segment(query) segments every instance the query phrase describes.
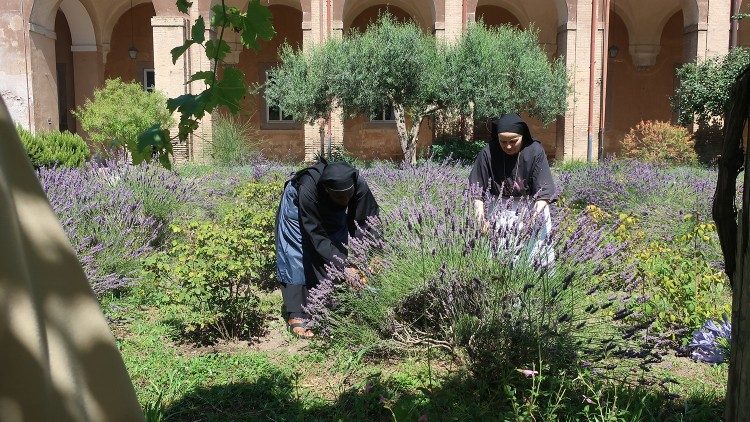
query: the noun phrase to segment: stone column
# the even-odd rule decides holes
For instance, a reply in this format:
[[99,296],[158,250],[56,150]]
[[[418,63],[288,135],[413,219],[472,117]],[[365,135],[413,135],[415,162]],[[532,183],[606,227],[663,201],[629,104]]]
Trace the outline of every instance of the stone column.
[[464,0],[445,0],[445,19],[443,23],[443,39],[447,42],[454,42],[459,39],[463,31],[464,7]]
[[729,44],[731,8],[731,1],[723,0],[709,0],[709,9],[707,18],[708,24],[708,30],[706,36],[706,57],[712,57],[721,56],[727,54],[729,49]]
[[27,21],[24,17],[20,2],[14,2],[0,1],[0,54],[0,94],[6,105],[14,122],[28,129],[34,129],[33,100],[33,93],[31,89],[30,60],[28,53],[30,49],[30,41],[28,33]]
[[[154,16],[151,20],[153,30],[155,82],[156,89],[160,91],[168,98],[178,97],[188,92],[186,83],[189,71],[190,51],[186,52],[174,65],[172,62],[171,49],[184,43],[188,29],[186,18],[179,16]],[[175,162],[183,162],[191,158],[192,137],[185,143],[178,143],[173,146]],[[176,133],[176,127],[171,130],[172,135]],[[175,120],[179,119],[179,115],[175,113]]]
[[[592,139],[591,152],[592,160],[597,160],[599,143],[598,132],[601,107],[602,67],[605,53],[602,48],[603,38],[603,23],[600,18],[597,22],[595,46],[595,64],[591,63],[590,45],[591,41],[592,0],[579,0],[576,7],[577,20],[561,26],[558,31],[558,43],[561,54],[564,58],[571,86],[571,91],[568,98],[568,109],[563,121],[557,123],[564,126],[558,129],[563,139],[558,138],[557,145],[557,159],[570,160],[586,160],[589,152],[588,142],[589,108],[590,66],[595,65],[594,94],[594,111],[592,125]],[[598,13],[601,18],[601,4]]]
[[700,22],[698,23],[687,26],[684,31],[683,46],[683,58],[684,62],[696,62],[706,57],[708,34],[708,24],[704,22]]
[[57,84],[56,54],[55,45],[56,36],[53,31],[40,25],[31,23],[29,36],[30,40],[30,64],[33,117],[33,126],[36,131],[43,130],[47,131],[59,129],[59,118]]

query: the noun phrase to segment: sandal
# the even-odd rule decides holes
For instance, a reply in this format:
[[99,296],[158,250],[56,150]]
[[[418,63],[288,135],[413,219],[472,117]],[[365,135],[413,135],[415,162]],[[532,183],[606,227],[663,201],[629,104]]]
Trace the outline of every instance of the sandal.
[[290,318],[287,322],[287,330],[298,338],[303,339],[309,339],[314,337],[314,333],[307,328],[308,321],[300,318]]

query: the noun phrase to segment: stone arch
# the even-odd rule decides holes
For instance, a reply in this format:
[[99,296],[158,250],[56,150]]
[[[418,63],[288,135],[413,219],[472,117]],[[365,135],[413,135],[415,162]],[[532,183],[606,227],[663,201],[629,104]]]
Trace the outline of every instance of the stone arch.
[[387,4],[401,8],[415,18],[419,16],[420,23],[424,23],[431,27],[438,26],[437,23],[443,23],[445,19],[445,8],[444,1],[436,0],[423,0],[430,5],[431,16],[420,16],[424,14],[416,13],[418,6],[414,3],[422,3],[417,1],[400,0],[384,2],[380,1],[368,1],[356,2],[352,0],[332,0],[332,18],[335,26],[343,27],[345,16],[350,17],[350,20],[369,7],[387,3]]
[[76,51],[84,51],[88,48],[95,52],[97,43],[96,34],[92,20],[87,10],[79,0],[63,0],[60,4],[59,8],[65,16],[68,22],[70,28],[72,40],[72,48]]
[[[125,0],[113,5],[102,26],[102,44],[110,44],[113,31],[117,23],[131,8],[130,0]],[[144,4],[151,4],[154,9],[155,14],[159,16],[159,13],[151,0],[132,0],[132,7],[135,8]]]
[[[529,1],[509,0],[502,0],[491,2],[484,0],[466,0],[466,6],[467,20],[473,20],[473,16],[475,16],[477,7],[486,3],[493,3],[510,11],[520,20],[523,25],[524,22],[521,16],[526,16],[527,22],[532,20],[524,7]],[[557,20],[558,26],[563,25],[569,22],[575,21],[576,17],[576,12],[577,0],[551,0],[555,7],[557,14]]]
[[[134,6],[119,15],[109,34],[109,41],[104,68],[104,78],[113,78],[118,77],[125,81],[133,81],[145,84],[147,70],[154,69],[154,51],[153,32],[151,28],[151,18],[157,14],[151,2],[142,2],[136,5],[134,1]],[[131,47],[135,47],[138,51],[135,59],[131,58],[128,51]],[[131,35],[131,28],[141,28],[145,26],[148,28],[144,31],[134,30]]]
[[[342,16],[342,20],[343,28],[349,28],[354,20],[364,12],[372,8],[385,7],[392,7],[401,10],[407,14],[421,27],[427,30],[433,29],[435,25],[435,2],[430,0],[414,1],[399,0],[384,2],[380,0],[371,0],[354,3],[350,1],[345,4]],[[429,5],[429,10],[426,10],[425,5]]]
[[478,20],[480,13],[479,14],[480,9],[485,9],[491,7],[502,9],[511,14],[518,21],[520,28],[528,28],[531,21],[527,13],[519,3],[508,0],[478,0],[474,12],[474,21]]

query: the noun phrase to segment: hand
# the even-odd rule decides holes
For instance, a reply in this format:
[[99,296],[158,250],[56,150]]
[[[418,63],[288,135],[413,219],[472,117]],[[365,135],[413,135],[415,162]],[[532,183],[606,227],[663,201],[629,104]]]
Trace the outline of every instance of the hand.
[[474,200],[473,204],[474,208],[474,216],[478,223],[482,226],[482,230],[485,234],[489,227],[488,221],[487,223],[485,216],[484,202],[481,200]]
[[536,219],[544,213],[545,209],[549,206],[547,201],[543,200],[539,200],[534,203],[534,205],[532,215],[532,221],[536,221]]

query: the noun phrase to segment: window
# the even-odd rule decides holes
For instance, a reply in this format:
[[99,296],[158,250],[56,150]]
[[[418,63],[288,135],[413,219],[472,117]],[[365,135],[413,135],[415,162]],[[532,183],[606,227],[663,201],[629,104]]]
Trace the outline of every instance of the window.
[[155,73],[154,69],[143,69],[143,87],[145,91],[152,92],[155,90]]
[[393,108],[386,105],[377,109],[370,115],[370,121],[377,122],[390,122],[395,121],[393,110]]
[[[292,115],[286,112],[279,107],[270,105],[266,102],[266,121],[270,123],[279,122],[291,122],[294,120]],[[267,70],[265,73],[266,79],[266,83],[270,82],[269,74]]]

